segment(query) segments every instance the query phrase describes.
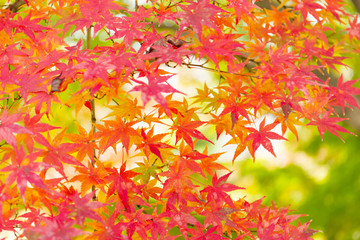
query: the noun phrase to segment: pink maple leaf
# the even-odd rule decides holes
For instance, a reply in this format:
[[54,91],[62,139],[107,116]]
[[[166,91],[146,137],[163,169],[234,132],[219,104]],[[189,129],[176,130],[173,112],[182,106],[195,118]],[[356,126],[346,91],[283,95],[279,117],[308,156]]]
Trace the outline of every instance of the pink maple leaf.
[[322,140],[323,138],[323,134],[327,131],[328,131],[338,137],[344,142],[344,141],[340,136],[338,132],[351,133],[349,134],[355,135],[355,134],[350,132],[344,128],[334,123],[340,122],[344,120],[347,120],[347,118],[342,118],[330,117],[330,112],[328,112],[325,114],[320,118],[320,117],[307,124],[310,125],[314,125],[318,127],[318,130]]
[[217,206],[221,206],[225,203],[229,205],[231,207],[235,208],[234,204],[232,200],[228,194],[226,192],[232,191],[240,189],[245,189],[237,186],[226,182],[232,172],[231,172],[219,178],[218,178],[216,172],[214,175],[212,179],[212,186],[209,186],[202,190],[201,193],[205,192],[206,194],[207,192],[207,198],[208,202],[216,203],[214,204]]
[[255,153],[259,146],[262,145],[265,149],[271,153],[276,157],[275,153],[274,152],[272,144],[270,140],[271,139],[288,140],[277,133],[269,131],[272,130],[278,123],[279,122],[270,123],[272,124],[265,125],[265,117],[261,123],[260,122],[259,130],[258,130],[254,128],[248,128],[251,132],[245,139],[245,141],[253,141],[251,154],[255,160]]
[[219,13],[225,11],[220,8],[212,4],[211,4],[209,0],[201,0],[196,2],[192,2],[188,5],[184,6],[185,5],[178,5],[185,12],[180,12],[175,16],[181,19],[179,29],[179,36],[183,30],[188,26],[192,26],[195,32],[201,40],[202,32],[202,25],[212,28],[220,32],[219,28],[216,25],[214,21],[215,19],[215,15]]
[[359,80],[357,79],[350,81],[343,82],[343,76],[342,74],[338,80],[337,87],[330,87],[330,94],[334,96],[336,101],[342,109],[343,113],[345,113],[346,102],[347,103],[351,106],[347,107],[353,106],[360,109],[357,102],[353,96],[351,95],[359,95],[360,93],[360,89],[352,86],[354,84]]
[[14,133],[24,133],[31,134],[33,133],[29,130],[15,123],[15,122],[23,120],[22,119],[22,115],[24,114],[19,113],[8,115],[8,112],[6,108],[1,115],[0,118],[0,140],[4,140],[10,145],[15,148],[17,143],[16,140]]
[[161,93],[183,93],[177,90],[170,85],[167,81],[171,76],[161,76],[147,75],[148,80],[148,84],[145,83],[134,79],[132,80],[140,85],[135,86],[131,91],[139,91],[143,94],[141,96],[144,103],[145,104],[150,101],[151,97],[152,98],[156,101],[164,108],[167,115],[170,116],[170,112],[165,98]]
[[[31,154],[26,156],[22,148],[20,148],[16,153],[12,159],[12,164],[9,165],[1,169],[0,171],[6,172],[10,172],[6,179],[6,183],[9,185],[16,181],[16,185],[20,192],[22,198],[25,203],[25,191],[27,187],[28,182],[37,187],[48,191],[49,189],[40,177],[36,172],[42,169],[46,169],[50,167],[50,166],[44,163],[40,162],[35,162],[35,159],[38,157],[39,153]],[[27,161],[23,161],[26,157],[30,161],[26,164]]]

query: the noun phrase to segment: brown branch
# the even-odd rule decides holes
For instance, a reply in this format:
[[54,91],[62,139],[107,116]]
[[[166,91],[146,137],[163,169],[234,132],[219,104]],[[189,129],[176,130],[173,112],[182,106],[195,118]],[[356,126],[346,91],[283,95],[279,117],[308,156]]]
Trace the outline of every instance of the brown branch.
[[20,8],[20,7],[26,3],[25,0],[18,0],[13,3],[7,6],[9,7],[5,8],[13,12],[17,12]]

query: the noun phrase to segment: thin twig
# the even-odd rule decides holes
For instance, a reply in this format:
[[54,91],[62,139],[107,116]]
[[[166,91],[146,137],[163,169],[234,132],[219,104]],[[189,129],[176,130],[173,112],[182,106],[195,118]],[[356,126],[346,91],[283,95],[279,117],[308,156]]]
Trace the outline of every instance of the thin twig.
[[[94,134],[96,131],[95,125],[96,123],[95,104],[95,100],[93,99],[90,100],[91,110],[91,122],[93,127],[92,130]],[[90,26],[87,30],[87,34],[86,39],[87,37],[86,43],[86,47],[87,49],[91,49],[91,28],[94,26]],[[94,194],[92,198],[92,201],[96,201],[97,199],[95,192],[96,188],[94,184],[92,186],[92,191]],[[95,167],[95,160],[97,159],[96,154],[96,152],[95,147],[93,151],[94,161],[91,162],[92,166]]]

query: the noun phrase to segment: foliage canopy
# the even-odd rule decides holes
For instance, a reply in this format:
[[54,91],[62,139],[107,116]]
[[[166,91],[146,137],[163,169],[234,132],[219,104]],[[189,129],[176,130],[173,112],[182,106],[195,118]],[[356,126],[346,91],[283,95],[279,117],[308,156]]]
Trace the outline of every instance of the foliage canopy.
[[[206,0],[148,1],[140,6],[136,0],[134,6],[108,0],[24,1],[19,0],[1,9],[0,98],[0,157],[0,230],[12,231],[17,238],[40,239],[176,239],[310,239],[315,231],[308,229],[309,223],[293,223],[301,215],[289,215],[289,209],[261,205],[262,199],[249,203],[245,198],[231,199],[229,192],[244,189],[227,182],[231,172],[217,161],[223,153],[208,150],[213,145],[235,145],[233,163],[242,152],[249,151],[254,161],[258,148],[262,147],[275,156],[273,140],[287,140],[285,134],[289,132],[297,137],[296,126],[316,126],[321,136],[327,131],[341,138],[339,133],[351,133],[337,124],[345,119],[340,114],[347,108],[359,108],[352,95],[360,94],[360,89],[353,87],[357,80],[346,81],[342,74],[335,85],[330,80],[329,71],[344,66],[345,56],[354,50],[360,39],[358,18],[345,12],[342,0],[296,0],[270,1],[266,7],[263,1],[233,0],[214,1]],[[172,83],[180,68],[199,69],[212,73],[216,81],[206,80],[193,96]],[[58,120],[62,114],[75,115],[73,123]],[[89,115],[88,128],[80,117],[84,112]],[[281,125],[281,133],[275,133],[274,127]],[[220,141],[225,134],[228,138],[227,142]],[[116,154],[108,158],[111,148]],[[100,117],[97,110],[107,113]]]

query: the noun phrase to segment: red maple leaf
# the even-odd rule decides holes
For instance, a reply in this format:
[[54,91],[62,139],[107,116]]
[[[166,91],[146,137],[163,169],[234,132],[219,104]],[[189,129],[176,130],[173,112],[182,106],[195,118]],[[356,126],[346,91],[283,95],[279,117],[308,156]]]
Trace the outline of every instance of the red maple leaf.
[[346,12],[342,10],[342,6],[345,4],[343,0],[326,0],[326,10],[332,13],[336,18],[339,22],[344,23],[341,20],[339,15],[346,15],[350,16]]
[[29,240],[34,236],[40,235],[41,237],[37,239],[51,239],[64,240],[73,238],[84,233],[83,231],[75,227],[76,221],[71,218],[67,213],[62,212],[57,215],[50,217],[39,217],[43,224],[34,226],[29,226],[24,229],[25,235]]
[[17,214],[17,209],[15,208],[11,209],[7,209],[7,214],[6,211],[3,211],[3,203],[13,199],[13,196],[12,196],[8,193],[15,190],[15,194],[17,195],[17,192],[15,187],[12,188],[0,181],[0,229],[3,231],[12,231],[17,234],[17,229],[13,226],[18,226],[23,223],[22,222],[18,220],[10,219],[11,218]]
[[116,150],[115,144],[120,140],[124,147],[127,152],[128,152],[130,145],[130,136],[136,136],[140,135],[131,127],[139,121],[134,121],[124,122],[120,117],[116,116],[115,120],[102,120],[105,124],[104,126],[99,124],[95,126],[99,131],[94,134],[95,139],[100,139],[99,147],[102,153],[109,147],[112,146],[115,152]]
[[236,1],[229,1],[229,6],[233,7],[235,11],[237,19],[237,21],[241,20],[242,13],[243,14],[245,14],[251,17],[252,18],[254,18],[252,14],[250,14],[252,9],[255,8],[259,8],[258,6],[253,3],[253,1],[243,0],[238,0]]
[[330,117],[331,112],[328,112],[325,114],[320,118],[318,118],[307,124],[310,125],[314,125],[318,127],[318,130],[322,140],[323,138],[323,134],[327,131],[328,131],[338,137],[344,142],[344,141],[340,136],[338,132],[351,133],[349,134],[355,135],[355,134],[350,132],[344,128],[334,123],[340,122],[344,120],[347,120],[347,118],[342,118]]
[[349,21],[349,25],[350,27],[346,29],[345,30],[349,32],[349,36],[351,40],[354,37],[358,39],[360,39],[360,23],[358,21],[359,17],[358,13],[356,16],[354,16],[352,21]]
[[168,134],[161,134],[153,135],[154,131],[154,130],[153,126],[146,134],[143,128],[141,130],[141,135],[143,139],[143,143],[141,143],[137,145],[137,149],[142,149],[147,157],[148,159],[149,157],[150,152],[151,152],[157,156],[163,161],[161,154],[159,149],[164,148],[175,148],[167,144],[160,142],[160,141],[163,137],[167,135]]
[[66,177],[63,166],[63,163],[65,163],[78,166],[82,166],[84,165],[69,153],[73,152],[77,147],[77,144],[63,142],[63,138],[65,130],[64,128],[64,131],[60,132],[55,138],[50,141],[43,142],[40,144],[42,144],[48,148],[44,150],[41,150],[41,156],[43,156],[43,162],[49,164],[49,165],[54,167],[62,176]]
[[77,158],[81,161],[85,158],[86,154],[93,162],[94,160],[94,150],[99,148],[98,147],[97,145],[94,141],[94,133],[92,128],[88,133],[81,125],[78,125],[78,130],[79,134],[76,134],[70,133],[65,136],[75,144],[76,144],[77,148],[76,150],[77,152]]
[[113,61],[111,57],[110,57],[106,55],[108,54],[104,53],[97,57],[96,63],[95,61],[90,58],[93,56],[90,56],[84,55],[82,60],[84,60],[85,61],[78,64],[73,68],[76,69],[85,69],[84,78],[84,80],[91,79],[100,78],[104,80],[104,81],[108,81],[108,71],[115,69],[115,66],[112,61]]
[[244,48],[244,45],[235,40],[237,38],[241,36],[241,35],[232,34],[228,34],[219,36],[219,34],[208,35],[202,42],[204,44],[194,50],[199,54],[199,58],[201,58],[205,55],[210,59],[216,64],[217,68],[219,68],[219,62],[223,59],[230,61],[233,59],[234,55],[238,55],[242,54],[238,51],[240,48]]
[[176,193],[178,197],[179,198],[183,197],[184,190],[191,188],[195,188],[195,186],[192,181],[190,177],[194,172],[190,169],[184,167],[184,164],[178,164],[174,166],[169,166],[169,170],[158,174],[158,175],[163,176],[167,178],[164,184],[162,193],[161,194],[162,197],[170,197],[168,196]]
[[190,26],[193,26],[194,31],[198,36],[201,40],[202,32],[202,25],[212,28],[220,32],[219,28],[215,25],[215,15],[221,12],[225,12],[222,9],[212,4],[211,4],[209,0],[201,0],[196,2],[192,2],[188,5],[178,5],[185,12],[180,12],[174,15],[180,19],[179,36],[184,29]]
[[104,166],[103,165],[103,164],[97,162],[95,168],[89,161],[88,163],[88,167],[82,166],[76,166],[75,169],[79,173],[69,180],[71,181],[69,182],[80,181],[81,185],[81,191],[83,194],[87,192],[93,187],[91,186],[95,186],[99,188],[105,192],[105,191],[103,187],[105,184],[105,177],[108,176],[108,171],[106,171]]
[[119,210],[115,211],[109,216],[105,219],[104,223],[98,222],[93,222],[88,225],[90,225],[95,229],[97,230],[93,232],[92,236],[92,239],[111,240],[115,239],[124,240],[131,240],[128,237],[123,235],[123,233],[126,229],[126,224],[124,224],[124,222],[118,220],[119,216]]
[[129,201],[129,193],[139,193],[140,195],[140,191],[138,188],[135,184],[132,178],[137,175],[140,174],[130,170],[126,170],[126,162],[124,162],[121,166],[119,170],[114,167],[112,168],[106,169],[110,172],[106,178],[110,183],[110,185],[107,194],[108,198],[110,196],[116,191],[118,196],[121,201],[121,203],[125,209],[125,210],[129,212],[133,206]]
[[32,133],[31,135],[27,134],[28,135],[24,137],[24,140],[29,151],[31,152],[33,148],[34,142],[34,141],[41,144],[42,143],[46,143],[47,146],[48,142],[45,137],[41,134],[39,133],[43,132],[47,132],[54,129],[58,128],[59,127],[55,127],[48,124],[39,122],[44,114],[45,113],[41,113],[41,114],[34,115],[36,116],[30,118],[30,114],[26,114],[24,118],[24,124],[25,128],[31,131]]
[[6,184],[10,185],[16,181],[16,185],[20,192],[22,198],[25,203],[25,191],[27,187],[27,182],[37,187],[48,191],[49,189],[45,184],[43,180],[36,172],[38,172],[43,169],[46,169],[50,167],[48,164],[41,162],[35,162],[40,152],[33,154],[28,154],[26,157],[22,148],[19,148],[15,155],[13,156],[12,161],[10,165],[3,168],[0,171],[6,172],[10,172],[6,179]]
[[92,198],[95,192],[91,192],[81,198],[78,193],[72,195],[71,200],[75,203],[72,205],[67,205],[66,208],[76,215],[75,219],[76,219],[77,224],[83,225],[85,218],[93,219],[97,221],[102,222],[102,220],[98,214],[93,209],[97,209],[106,205],[106,204],[94,201],[92,201]]
[[265,149],[271,153],[276,157],[275,153],[274,153],[272,144],[270,140],[271,139],[278,139],[287,140],[287,139],[276,133],[269,131],[272,130],[278,123],[279,122],[270,123],[272,124],[265,125],[265,117],[261,123],[260,122],[259,130],[258,130],[254,128],[246,128],[251,132],[245,139],[245,141],[253,141],[252,148],[252,150],[250,150],[251,155],[255,160],[255,153],[259,146],[262,145]]
[[167,81],[172,75],[161,76],[145,72],[146,73],[144,73],[148,80],[148,84],[145,83],[134,79],[132,80],[140,85],[134,87],[131,91],[139,91],[142,93],[141,96],[144,103],[145,104],[150,101],[151,97],[152,98],[156,101],[164,108],[167,115],[171,116],[167,103],[166,99],[162,95],[161,93],[183,93],[177,90],[170,85]]
[[[234,229],[238,229],[238,226],[228,217],[231,213],[239,211],[239,210],[227,207],[223,207],[215,208],[213,207],[208,210],[205,210],[199,214],[205,216],[204,226],[207,228],[207,227],[212,226],[213,229],[214,227],[216,231],[222,233],[223,231],[223,225],[222,221],[226,223],[224,224]],[[215,238],[218,239],[220,238]],[[243,238],[238,238],[241,239]]]
[[319,18],[318,12],[320,12],[324,7],[316,2],[315,0],[296,0],[297,5],[295,6],[294,10],[300,10],[300,11],[302,15],[303,19],[307,19],[308,14],[312,15],[314,17],[320,22],[321,22]]
[[180,139],[184,139],[187,144],[193,149],[194,147],[193,141],[191,137],[207,141],[213,144],[213,142],[212,142],[208,139],[198,130],[196,128],[201,126],[201,125],[205,124],[205,122],[199,121],[193,121],[191,120],[193,113],[193,111],[189,111],[183,118],[178,112],[177,117],[178,124],[173,124],[170,129],[175,130],[176,132],[176,144]]
[[169,218],[168,228],[170,229],[174,227],[179,227],[179,230],[186,236],[187,233],[189,228],[188,229],[188,224],[190,224],[194,226],[201,226],[201,225],[197,219],[193,216],[191,214],[195,208],[196,207],[189,207],[184,205],[186,204],[178,204],[181,206],[177,207],[175,205],[169,204],[168,205],[167,211],[159,215],[162,217],[169,217],[170,219]]
[[50,111],[51,107],[51,103],[57,102],[57,103],[61,104],[61,103],[57,96],[51,93],[50,93],[43,91],[39,91],[41,92],[36,92],[34,97],[33,97],[28,101],[29,103],[36,102],[35,106],[35,110],[36,114],[39,114],[42,108],[44,102],[46,105],[46,109],[45,113],[48,115]]
[[240,189],[246,189],[226,182],[232,172],[231,172],[219,178],[218,178],[216,172],[214,175],[212,179],[212,186],[209,186],[205,188],[200,192],[203,193],[207,193],[207,197],[208,203],[215,204],[211,206],[216,206],[221,207],[225,203],[229,205],[231,207],[235,208],[234,204],[231,198],[226,192],[232,191]]
[[39,74],[33,73],[35,74],[24,74],[18,75],[16,76],[20,79],[14,83],[20,87],[14,90],[19,92],[20,94],[24,99],[26,102],[30,93],[41,92],[41,91],[46,92],[46,88],[44,86],[40,86],[43,84],[44,80],[40,78]]
[[191,240],[198,240],[205,239],[203,240],[210,239],[226,239],[221,235],[223,234],[217,234],[215,231],[217,230],[217,226],[213,226],[211,227],[205,231],[204,230],[201,226],[201,228],[189,228],[188,231],[191,235],[192,236],[188,239]]
[[48,29],[48,28],[37,23],[41,21],[41,18],[31,19],[31,14],[27,14],[23,19],[20,15],[17,15],[18,19],[17,20],[13,20],[8,22],[8,27],[5,28],[5,30],[10,37],[14,34],[12,32],[14,29],[15,33],[23,33],[25,34],[36,43],[35,35],[34,32],[37,32]]
[[170,44],[166,44],[165,46],[158,46],[154,45],[150,48],[154,51],[143,56],[143,60],[150,59],[156,59],[155,63],[159,64],[164,63],[170,62],[171,61],[181,66],[183,62],[183,56],[188,56],[194,52],[184,47],[181,47],[177,48]]
[[343,108],[347,107],[346,102],[347,103],[351,106],[348,106],[348,107],[353,106],[360,109],[357,102],[353,96],[351,95],[359,95],[360,93],[360,89],[355,87],[351,86],[356,83],[359,79],[357,79],[350,81],[343,82],[343,76],[342,74],[338,80],[337,87],[330,87],[330,94],[334,96],[336,101],[342,109],[344,114],[345,114],[345,109]]
[[31,134],[33,133],[29,130],[15,123],[15,122],[23,120],[22,119],[22,115],[24,114],[19,113],[8,115],[8,112],[6,108],[2,113],[0,117],[0,140],[4,140],[15,149],[17,144],[16,139],[14,135],[14,133],[24,133]]
[[124,212],[123,211],[123,215],[127,218],[127,234],[129,238],[132,238],[135,232],[142,238],[140,239],[147,239],[146,228],[146,227],[148,220],[152,219],[154,217],[151,215],[145,214],[142,209],[140,209],[135,212],[130,213]]
[[253,107],[251,103],[249,98],[245,98],[237,99],[239,98],[235,96],[231,96],[226,99],[220,100],[218,101],[224,104],[224,109],[219,116],[220,117],[228,113],[231,113],[232,126],[232,130],[233,128],[238,119],[240,115],[244,117],[249,122],[251,122],[248,112],[245,110]]

